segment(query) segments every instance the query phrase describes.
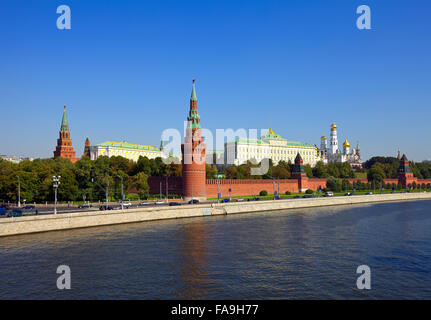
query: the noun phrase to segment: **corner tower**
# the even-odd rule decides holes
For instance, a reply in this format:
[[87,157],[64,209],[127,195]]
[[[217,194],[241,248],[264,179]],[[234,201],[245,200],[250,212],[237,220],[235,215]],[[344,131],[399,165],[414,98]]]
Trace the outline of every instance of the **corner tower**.
[[206,165],[205,160],[206,150],[206,146],[203,141],[199,115],[197,107],[197,100],[195,88],[195,79],[193,79],[192,93],[190,100],[190,107],[187,119],[187,124],[184,142],[181,146],[182,154],[182,169],[183,191],[184,200],[188,201],[192,199],[206,200]]
[[61,126],[59,134],[59,139],[57,139],[57,144],[56,149],[54,152],[54,159],[59,158],[65,158],[69,159],[73,162],[76,162],[78,160],[75,156],[75,152],[72,145],[72,141],[70,137],[70,132],[67,118],[66,113],[66,106],[64,106],[64,110],[62,120]]

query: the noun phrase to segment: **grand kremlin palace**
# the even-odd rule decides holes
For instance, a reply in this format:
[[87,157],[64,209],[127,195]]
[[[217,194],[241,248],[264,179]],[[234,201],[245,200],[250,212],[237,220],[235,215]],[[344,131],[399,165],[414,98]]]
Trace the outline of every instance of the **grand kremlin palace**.
[[100,144],[95,145],[90,147],[90,156],[91,160],[95,160],[101,156],[106,156],[110,157],[115,156],[120,156],[137,162],[140,156],[146,157],[150,159],[154,159],[158,157],[163,157],[163,151],[156,147],[145,145],[141,145],[124,142],[117,142],[107,141]]
[[281,160],[293,163],[297,155],[300,154],[304,163],[313,166],[319,161],[324,159],[324,154],[320,153],[316,146],[311,145],[298,142],[289,141],[283,138],[270,129],[268,133],[259,139],[238,138],[234,141],[225,143],[224,150],[225,165],[239,165],[253,159],[259,162],[263,159],[271,159],[275,165]]

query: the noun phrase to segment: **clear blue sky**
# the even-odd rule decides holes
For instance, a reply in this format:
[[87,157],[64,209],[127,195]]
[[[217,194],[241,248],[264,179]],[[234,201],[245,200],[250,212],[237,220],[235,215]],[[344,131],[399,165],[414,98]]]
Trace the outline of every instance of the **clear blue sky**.
[[[347,137],[353,145],[359,139],[364,159],[374,155],[396,155],[398,147],[413,160],[431,159],[430,125],[431,113],[431,32],[431,1],[322,0],[172,1],[95,1],[70,0],[58,1],[2,0],[0,4],[0,106],[1,110],[0,153],[38,157],[51,157],[56,144],[64,104],[68,105],[68,115],[72,138],[77,155],[82,155],[85,138],[88,134],[92,145],[107,140],[124,140],[134,143],[159,145],[162,131],[167,128],[182,128],[188,109],[192,78],[197,78],[196,86],[202,125],[212,130],[219,128],[272,128],[286,139],[319,144],[321,135],[329,135],[330,121],[335,120],[339,128],[339,140]],[[362,4],[370,5],[372,12],[372,30],[359,31],[356,27],[356,8]],[[72,30],[56,29],[56,7],[62,4],[70,5],[72,13]]]

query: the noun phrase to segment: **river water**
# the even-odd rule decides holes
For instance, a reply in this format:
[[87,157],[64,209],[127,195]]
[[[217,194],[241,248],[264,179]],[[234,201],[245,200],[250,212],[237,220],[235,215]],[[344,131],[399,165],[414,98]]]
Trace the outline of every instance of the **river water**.
[[[0,238],[0,299],[383,299],[431,299],[431,201],[418,201],[367,205],[331,207],[274,212],[160,221],[64,231]],[[371,270],[371,290],[359,290],[356,286],[358,265],[368,265]],[[59,265],[68,265],[71,271],[71,290],[58,290],[56,284],[58,275],[56,271]]]

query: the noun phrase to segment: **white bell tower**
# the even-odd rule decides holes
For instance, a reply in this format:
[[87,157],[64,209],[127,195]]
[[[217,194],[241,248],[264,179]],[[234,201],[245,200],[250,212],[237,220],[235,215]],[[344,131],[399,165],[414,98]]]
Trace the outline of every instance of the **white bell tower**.
[[330,146],[330,150],[331,154],[335,154],[339,152],[338,142],[337,133],[337,127],[335,123],[333,122],[332,126],[331,124],[331,129]]

